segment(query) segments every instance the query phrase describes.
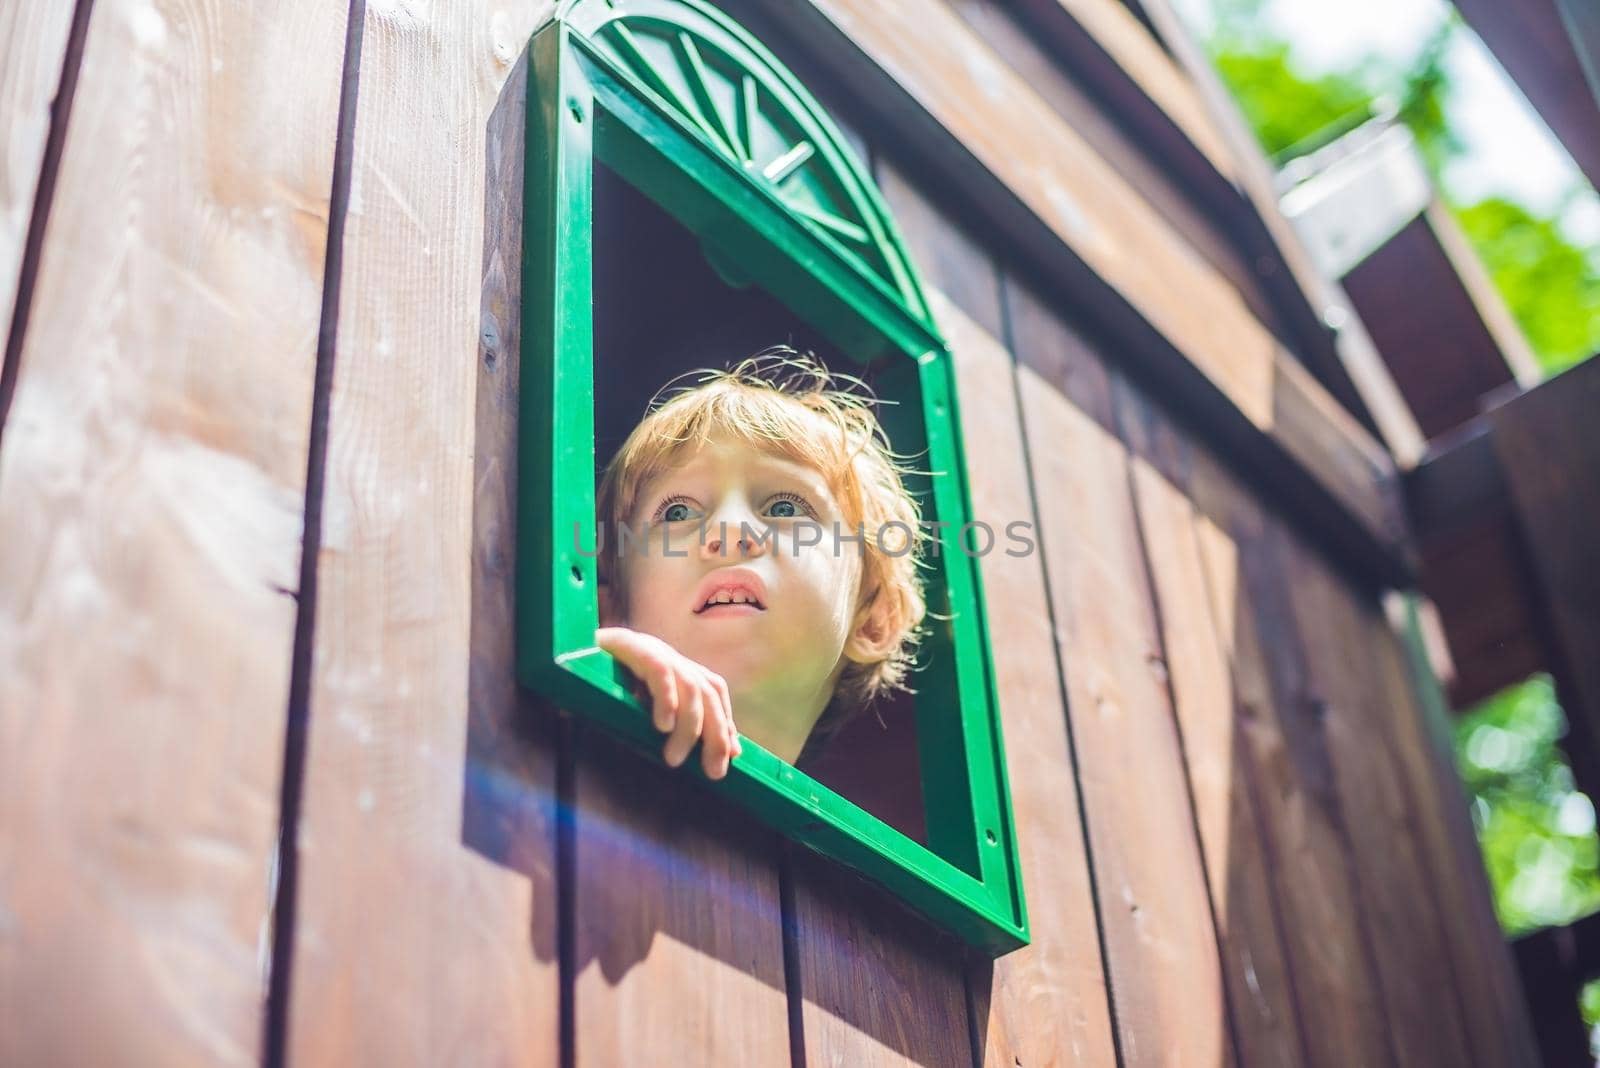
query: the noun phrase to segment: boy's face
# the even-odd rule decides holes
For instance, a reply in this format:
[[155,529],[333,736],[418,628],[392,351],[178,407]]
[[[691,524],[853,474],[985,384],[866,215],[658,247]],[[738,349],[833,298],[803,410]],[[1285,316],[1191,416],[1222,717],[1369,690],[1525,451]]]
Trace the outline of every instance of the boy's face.
[[[790,761],[826,706],[843,667],[858,603],[862,563],[858,543],[834,540],[835,523],[845,534],[853,531],[819,470],[733,441],[714,438],[644,485],[630,527],[641,536],[623,548],[620,568],[627,601],[621,608],[628,627],[655,635],[727,680],[739,730]],[[707,594],[728,586],[747,588],[762,604],[705,607]]]

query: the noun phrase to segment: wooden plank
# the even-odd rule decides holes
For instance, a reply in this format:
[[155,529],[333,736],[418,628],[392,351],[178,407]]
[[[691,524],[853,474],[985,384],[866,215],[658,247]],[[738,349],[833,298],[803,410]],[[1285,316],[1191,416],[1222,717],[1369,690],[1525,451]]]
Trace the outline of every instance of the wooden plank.
[[1465,708],[1550,667],[1550,656],[1542,633],[1538,592],[1514,517],[1490,512],[1481,524],[1453,531],[1425,542],[1421,589],[1436,601],[1448,639],[1456,672],[1449,684],[1452,708]]
[[1191,445],[1131,388],[1118,390],[1119,419],[1133,456],[1135,502],[1160,616],[1165,653],[1203,849],[1242,1063],[1268,1065],[1301,1064],[1306,1058],[1292,985],[1280,934],[1281,921],[1263,848],[1247,755],[1235,716],[1236,703],[1226,645],[1212,607],[1197,514],[1184,493]]
[[1484,1065],[1530,1065],[1538,1063],[1521,988],[1505,938],[1493,910],[1487,873],[1447,735],[1446,707],[1436,681],[1431,678],[1419,634],[1410,650],[1401,636],[1407,623],[1401,596],[1392,594],[1386,605],[1388,619],[1367,619],[1377,667],[1376,677],[1387,699],[1383,721],[1388,725],[1393,751],[1403,768],[1415,806],[1418,832],[1438,900],[1438,914],[1447,944],[1450,973],[1461,994],[1466,1028],[1477,1063]]
[[1192,452],[1189,495],[1201,515],[1198,531],[1220,637],[1228,644],[1241,732],[1257,798],[1273,891],[1283,918],[1282,930],[1310,1064],[1327,1066],[1378,1065],[1394,1062],[1386,1037],[1388,1028],[1357,896],[1329,758],[1307,689],[1306,670],[1288,597],[1289,574],[1282,560],[1285,533],[1207,452]]
[[[1311,377],[1282,370],[1293,364],[1228,285],[1013,71],[949,10],[900,0],[868,4],[858,0],[818,0],[806,5],[780,5],[770,0],[740,0],[805,45],[833,77],[850,85],[897,143],[885,146],[953,193],[1015,258],[1076,302],[1088,325],[1118,346],[1119,357],[1164,395],[1181,396],[1188,411],[1308,520],[1310,528],[1358,566],[1399,580],[1409,575],[1399,512],[1383,489],[1394,464],[1372,438],[1337,419],[1337,405]],[[1275,415],[1286,391],[1296,395],[1295,407],[1329,412],[1337,453],[1316,461],[1298,423],[1281,425]]]
[[908,253],[926,285],[939,288],[947,303],[993,339],[1004,336],[999,275],[988,253],[976,239],[925,197],[923,191],[889,160],[880,158],[875,168],[876,181],[902,235]]
[[1288,555],[1291,597],[1306,656],[1312,700],[1318,711],[1336,779],[1337,790],[1352,850],[1363,914],[1367,920],[1398,1059],[1404,1065],[1462,1065],[1472,1062],[1460,1000],[1453,977],[1437,967],[1449,954],[1439,922],[1434,873],[1426,868],[1410,790],[1397,761],[1390,722],[1395,714],[1384,689],[1367,619],[1354,597],[1311,552],[1291,543]]
[[[1074,18],[1062,0],[1020,0],[1000,6],[996,0],[952,0],[968,19],[1044,97],[1225,274],[1260,321],[1286,342],[1339,403],[1355,413],[1365,427],[1380,433],[1396,455],[1408,461],[1422,445],[1413,425],[1409,443],[1396,441],[1394,416],[1410,419],[1375,353],[1348,314],[1348,302],[1334,284],[1311,268],[1294,230],[1281,216],[1268,167],[1252,134],[1214,105],[1214,74],[1207,61],[1178,75],[1189,82],[1185,96],[1204,109],[1231,155],[1226,174],[1198,147],[1179,117],[1194,115],[1187,105],[1169,112],[1151,97],[1132,72],[1102,46],[1087,23]],[[1179,40],[1158,57],[1164,66],[1188,58],[1186,32],[1178,27]],[[1151,40],[1142,6],[1128,3],[1138,27],[1134,39]],[[1083,85],[1089,97],[1062,88],[1069,82]],[[1326,325],[1337,315],[1346,325],[1336,333]],[[1378,373],[1373,383],[1362,377],[1368,370]]]
[[1542,624],[1549,628],[1562,704],[1573,727],[1567,746],[1587,750],[1574,754],[1573,764],[1583,789],[1600,789],[1600,730],[1600,587],[1600,567],[1596,567],[1596,530],[1600,528],[1600,434],[1595,434],[1594,415],[1600,408],[1600,361],[1588,360],[1490,413],[1495,452],[1500,460],[1542,604]]
[[[552,773],[548,751],[517,733],[509,673],[509,607],[503,587],[513,545],[506,499],[515,470],[492,465],[510,454],[512,404],[502,385],[496,410],[480,411],[474,394],[492,351],[502,369],[515,353],[518,223],[508,215],[520,197],[517,84],[508,80],[531,32],[551,7],[507,2],[437,10],[367,6],[354,130],[355,144],[330,421],[303,812],[288,1044],[291,1062],[555,1064],[558,994],[550,863]],[[500,335],[501,345],[480,345],[480,332]]]
[[1582,5],[1576,0],[1554,0],[1562,23],[1585,74],[1591,93],[1600,105],[1600,14],[1595,11],[1592,6]]
[[[1209,202],[1195,187],[1208,177],[1236,201],[1239,193],[1189,141],[1175,119],[1143,94],[1137,83],[1068,12],[1060,0],[1032,0],[1022,6],[997,0],[945,0],[1033,89],[1238,290],[1254,315],[1276,333],[1283,326],[1238,238],[1208,212]],[[1197,159],[1187,159],[1180,147],[1185,145]],[[1137,30],[1148,41],[1142,25]]]
[[690,780],[686,771],[668,771],[585,730],[576,766],[573,808],[575,850],[572,898],[575,1043],[569,1063],[580,1065],[783,1064],[789,1061],[790,1041],[776,838]]
[[1544,373],[1536,355],[1490,275],[1486,265],[1441,197],[1436,196],[1426,209],[1425,218],[1437,242],[1470,298],[1511,374],[1522,389],[1532,388],[1543,379]]
[[1236,147],[1227,143],[1188,76],[1121,0],[1053,0],[1087,31],[1107,53],[1175,123],[1224,177],[1234,180],[1237,169]]
[[[1240,108],[1209,59],[1168,0],[1141,0],[1140,6],[1206,102],[1222,134],[1237,154],[1239,188],[1251,208],[1232,230],[1247,238],[1254,232],[1265,239],[1254,250],[1270,267],[1267,284],[1277,286],[1291,321],[1299,320],[1307,364],[1317,367],[1324,382],[1337,377],[1324,348],[1312,340],[1318,325],[1332,334],[1332,355],[1369,418],[1368,422],[1403,470],[1417,461],[1426,443],[1424,438],[1384,362],[1341,287],[1316,267],[1302,238],[1280,210],[1274,170],[1262,151]],[[1336,394],[1349,403],[1347,391],[1335,389]]]
[[94,7],[0,463],[0,863],[0,1062],[8,1064],[255,1064],[261,1054],[266,934],[291,657],[313,374],[345,24],[342,8],[306,2],[264,9],[224,4],[159,5],[103,0]]
[[[1011,800],[1032,933],[1032,945],[968,971],[980,1008],[975,1013],[982,1063],[996,1068],[1051,1063],[1097,1066],[1115,1063],[1115,1053],[1077,783],[1040,556],[1037,551],[1019,557],[996,551],[982,558],[983,576],[1001,704]],[[1012,359],[1001,344],[934,289],[931,300],[956,359],[963,434],[967,442],[982,443],[982,464],[971,473],[973,515],[1002,532],[1014,520],[1036,525],[1017,410]]]
[[909,1065],[956,1068],[973,1064],[973,1054],[960,946],[880,890],[818,855],[797,849],[792,858],[792,901],[786,911],[793,928],[794,973],[802,1034],[793,1063],[872,1068]]
[[1003,60],[946,7],[899,0],[818,0],[817,6],[971,150],[1097,271],[1182,349],[1255,424],[1264,426],[1270,417],[1273,344],[1243,308],[1239,295],[1186,251],[1184,243]]
[[1225,983],[1161,653],[1160,638],[1140,550],[1125,449],[1108,428],[1112,420],[1110,380],[1094,354],[1045,306],[1019,286],[1008,286],[1011,321],[1041,540],[1070,715],[1123,1063],[1224,1064],[1235,1061]]
[[[1393,374],[1423,433],[1432,440],[1453,430],[1482,412],[1485,398],[1522,376],[1515,351],[1527,345],[1485,277],[1471,250],[1459,249],[1454,260],[1440,236],[1454,232],[1454,224],[1426,214],[1417,217],[1345,276],[1344,285]],[[1461,264],[1474,263],[1478,270],[1462,274]]]
[[51,125],[52,105],[60,82],[75,5],[57,0],[18,0],[0,11],[0,113],[0,323],[11,323],[27,235]]

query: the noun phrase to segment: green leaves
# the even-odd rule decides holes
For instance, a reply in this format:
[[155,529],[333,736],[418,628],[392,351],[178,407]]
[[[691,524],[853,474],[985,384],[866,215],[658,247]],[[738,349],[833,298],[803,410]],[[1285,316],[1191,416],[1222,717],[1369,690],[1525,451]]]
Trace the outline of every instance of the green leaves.
[[1563,925],[1600,908],[1600,839],[1596,838],[1594,808],[1586,797],[1574,790],[1571,773],[1557,745],[1567,726],[1549,677],[1541,675],[1499,693],[1457,721],[1455,735],[1457,763],[1472,799],[1472,814],[1494,890],[1496,909],[1503,927],[1513,935],[1546,926]]
[[1491,198],[1455,210],[1456,215],[1547,374],[1555,374],[1600,350],[1600,264],[1566,239],[1554,219],[1539,216],[1504,198]]
[[1339,74],[1310,77],[1295,70],[1289,45],[1283,42],[1261,42],[1247,50],[1225,50],[1212,54],[1217,69],[1240,105],[1266,153],[1280,163],[1313,148],[1369,119],[1376,97],[1354,76]]

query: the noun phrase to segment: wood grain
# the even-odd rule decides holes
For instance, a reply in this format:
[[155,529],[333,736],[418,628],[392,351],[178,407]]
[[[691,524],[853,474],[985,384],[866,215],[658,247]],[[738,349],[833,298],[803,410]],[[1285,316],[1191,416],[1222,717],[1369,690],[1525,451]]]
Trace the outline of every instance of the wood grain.
[[1230,145],[1220,133],[1202,98],[1184,71],[1121,0],[1054,0],[1088,31],[1106,51],[1172,119],[1222,175],[1234,181],[1238,165],[1235,146]]
[[[367,6],[330,424],[304,803],[289,1045],[291,1061],[313,1063],[548,1065],[557,1062],[558,987],[550,870],[553,777],[548,752],[518,733],[509,676],[509,605],[504,587],[513,545],[505,501],[514,471],[495,465],[514,438],[508,393],[480,370],[496,352],[501,366],[515,353],[516,233],[506,205],[520,201],[517,85],[509,80],[531,32],[551,8],[510,2],[452,8]],[[499,413],[478,406],[479,386],[498,392]]]
[[[572,887],[564,908],[571,920],[572,1047],[563,1052],[575,1065],[784,1064],[790,1060],[792,997],[785,968],[778,837],[697,783],[694,769],[667,770],[658,759],[622,749],[581,724],[579,752],[571,765]],[[596,408],[603,433],[597,462],[603,465],[631,428],[652,393],[681,369],[648,362],[665,320],[684,325],[684,301],[700,301],[709,319],[729,325],[727,307],[716,294],[730,295],[703,260],[697,240],[637,192],[602,174],[596,192]],[[772,304],[733,318],[740,339],[720,338],[725,351],[746,354],[771,342]],[[691,366],[707,363],[703,348]]]
[[1127,452],[1111,431],[1110,381],[1095,357],[1050,311],[1018,287],[1008,287],[1025,428],[1039,513],[1041,544],[1053,607],[1098,893],[1108,970],[1124,1064],[1231,1064],[1235,1059],[1219,952],[1163,663],[1157,624],[1140,550],[1129,482]]
[[1235,714],[1237,701],[1220,616],[1214,611],[1201,544],[1200,518],[1184,493],[1192,445],[1139,395],[1125,387],[1117,393],[1119,422],[1133,455],[1133,483],[1141,534],[1160,614],[1164,649],[1198,823],[1242,1064],[1297,1065],[1306,1059],[1292,983],[1281,939],[1281,919],[1263,846],[1247,753]]
[[1238,720],[1254,782],[1273,893],[1281,911],[1284,948],[1295,987],[1310,1064],[1327,1066],[1382,1065],[1393,1061],[1360,899],[1357,894],[1334,779],[1315,705],[1310,699],[1303,652],[1299,647],[1288,587],[1291,577],[1283,558],[1286,533],[1204,450],[1192,452],[1189,495],[1201,517],[1198,533],[1218,629],[1232,663]]
[[51,123],[51,105],[59,84],[75,5],[59,0],[16,0],[0,11],[0,124],[0,323],[11,323],[25,244]]
[[[1078,792],[1040,554],[1036,551],[1018,557],[998,550],[982,558],[983,577],[1000,698],[1010,791],[1033,944],[968,973],[988,1011],[978,1022],[983,1063],[997,1068],[1050,1063],[1096,1066],[1114,1063],[1115,1053]],[[974,515],[1003,533],[1010,522],[1029,523],[1028,537],[1037,540],[1037,528],[1016,406],[1013,360],[1001,344],[934,290],[930,299],[955,356],[964,439],[980,447],[971,485]]]
[[1410,789],[1397,760],[1390,722],[1396,714],[1382,685],[1382,674],[1356,594],[1344,588],[1312,553],[1290,544],[1289,589],[1306,654],[1312,698],[1319,710],[1355,866],[1358,886],[1399,1062],[1406,1065],[1460,1065],[1472,1062],[1455,979],[1436,965],[1449,956],[1439,924],[1435,876],[1426,866],[1426,853],[1417,833]]
[[858,1068],[887,1068],[910,1065],[957,1068],[973,1063],[960,947],[877,888],[819,855],[796,849],[793,859],[793,913],[795,964],[803,1030],[803,1064]]
[[908,253],[925,283],[939,289],[946,302],[992,338],[1004,336],[999,277],[989,250],[928,199],[917,183],[889,160],[880,158],[875,168],[876,181],[902,235]]
[[1396,753],[1408,778],[1446,940],[1451,976],[1462,995],[1466,1032],[1477,1063],[1484,1065],[1534,1065],[1539,1059],[1531,1032],[1522,985],[1491,900],[1489,880],[1449,740],[1448,705],[1420,650],[1406,649],[1403,598],[1392,594],[1386,603],[1387,620],[1371,619],[1369,628]]
[[[1098,51],[1100,46],[1058,0],[1030,0],[1022,5],[1006,0],[944,0],[1143,198],[1239,291],[1254,316],[1276,333],[1282,327],[1241,240],[1207,210],[1212,205],[1197,187],[1192,173],[1197,170],[1237,202],[1238,192],[1192,144],[1187,145],[1195,158],[1176,159],[1187,133],[1174,116],[1145,97],[1131,73],[1102,52],[1100,70],[1080,60],[1082,51]],[[1148,42],[1149,34],[1135,22],[1136,31]],[[1121,93],[1108,92],[1107,85],[1117,85]]]
[[690,780],[687,770],[670,771],[585,730],[576,767],[573,812],[576,855],[573,891],[575,1040],[572,1063],[579,1065],[679,1065],[685,1062],[783,1064],[789,1057],[788,993],[785,980],[776,837]]
[[[101,2],[94,8],[0,465],[0,948],[0,1062],[8,1064],[254,1064],[260,1056],[265,947],[293,633],[310,406],[345,21],[340,6],[290,2],[271,12],[238,4]],[[48,47],[38,5],[27,5],[33,31],[7,46]],[[7,141],[8,167],[22,165],[17,141]]]

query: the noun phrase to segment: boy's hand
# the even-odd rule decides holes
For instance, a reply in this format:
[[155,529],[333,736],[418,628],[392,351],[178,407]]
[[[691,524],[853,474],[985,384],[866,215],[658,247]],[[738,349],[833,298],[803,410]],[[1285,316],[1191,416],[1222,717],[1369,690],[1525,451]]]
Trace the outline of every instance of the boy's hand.
[[652,720],[657,729],[670,734],[663,751],[663,758],[673,768],[682,764],[698,740],[702,740],[702,762],[707,776],[716,780],[726,775],[731,759],[743,752],[732,717],[731,698],[724,678],[682,654],[663,639],[623,627],[602,627],[595,632],[595,644],[615,657],[647,686],[652,700]]

